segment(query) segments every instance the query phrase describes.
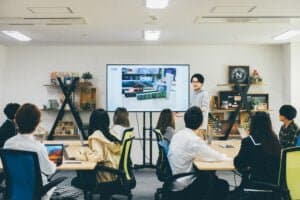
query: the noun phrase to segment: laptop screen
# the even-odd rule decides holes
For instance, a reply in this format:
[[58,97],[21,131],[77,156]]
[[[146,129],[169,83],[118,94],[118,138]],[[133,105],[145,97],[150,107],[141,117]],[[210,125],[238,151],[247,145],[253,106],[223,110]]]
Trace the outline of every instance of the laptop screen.
[[57,166],[61,164],[62,164],[63,158],[63,152],[64,148],[63,144],[45,144],[46,149],[47,149],[49,160],[53,161]]

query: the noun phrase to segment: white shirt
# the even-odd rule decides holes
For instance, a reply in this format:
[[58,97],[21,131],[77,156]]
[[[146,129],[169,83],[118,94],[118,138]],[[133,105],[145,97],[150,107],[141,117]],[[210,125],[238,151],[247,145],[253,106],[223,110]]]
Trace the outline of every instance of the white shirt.
[[49,160],[47,151],[44,145],[37,141],[32,134],[16,134],[18,135],[12,137],[6,141],[4,145],[4,149],[8,149],[21,150],[28,151],[37,152],[38,157],[40,166],[41,174],[42,172],[42,177],[43,185],[47,184],[48,183],[47,176],[53,174],[56,170],[56,166],[53,162]]
[[[194,171],[193,166],[193,162],[196,158],[205,161],[219,161],[228,160],[225,154],[220,153],[216,151],[209,146],[199,137],[194,133],[191,129],[185,128],[174,135],[171,141],[169,148],[168,157],[172,171],[173,175],[181,173],[188,173]],[[173,187],[173,191],[180,191],[184,189],[192,183],[196,178],[195,176],[190,176],[186,177],[180,178],[174,182]]]
[[123,137],[123,134],[126,129],[128,129],[128,127],[124,127],[120,125],[113,125],[110,130],[110,133],[116,137],[121,141]]
[[208,122],[209,104],[210,98],[209,100],[209,95],[207,91],[200,89],[202,90],[197,91],[193,91],[192,93],[191,100],[191,106],[197,106],[202,110],[203,114],[203,122],[201,126],[200,125],[200,129],[207,129]]

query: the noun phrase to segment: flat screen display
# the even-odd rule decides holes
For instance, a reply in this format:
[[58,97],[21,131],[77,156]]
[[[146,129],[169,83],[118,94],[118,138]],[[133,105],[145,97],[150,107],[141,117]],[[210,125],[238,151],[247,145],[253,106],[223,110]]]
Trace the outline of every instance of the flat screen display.
[[107,111],[113,111],[118,107],[125,107],[129,111],[161,111],[162,109],[169,108],[175,111],[186,111],[189,105],[189,64],[164,64],[160,65],[156,64],[149,64],[145,65],[141,64],[108,64],[107,69]]

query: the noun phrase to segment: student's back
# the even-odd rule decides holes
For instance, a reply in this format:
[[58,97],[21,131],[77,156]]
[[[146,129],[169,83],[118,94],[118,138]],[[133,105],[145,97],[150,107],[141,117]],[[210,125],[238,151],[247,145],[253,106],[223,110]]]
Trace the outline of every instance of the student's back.
[[241,150],[238,156],[234,160],[234,164],[238,171],[248,173],[246,172],[248,169],[251,174],[251,179],[258,181],[270,182],[275,184],[277,181],[279,168],[280,158],[279,154],[276,155],[265,152],[261,143],[258,143],[250,136],[242,140]]

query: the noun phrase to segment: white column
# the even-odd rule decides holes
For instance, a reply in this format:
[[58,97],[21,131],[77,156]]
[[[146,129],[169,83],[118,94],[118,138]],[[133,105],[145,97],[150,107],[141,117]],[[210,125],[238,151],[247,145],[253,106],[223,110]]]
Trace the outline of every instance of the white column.
[[4,77],[4,69],[6,66],[6,47],[1,45],[0,46],[0,123],[2,123],[4,119],[3,109],[4,107],[5,102],[4,101],[5,94],[4,93],[5,82]]

